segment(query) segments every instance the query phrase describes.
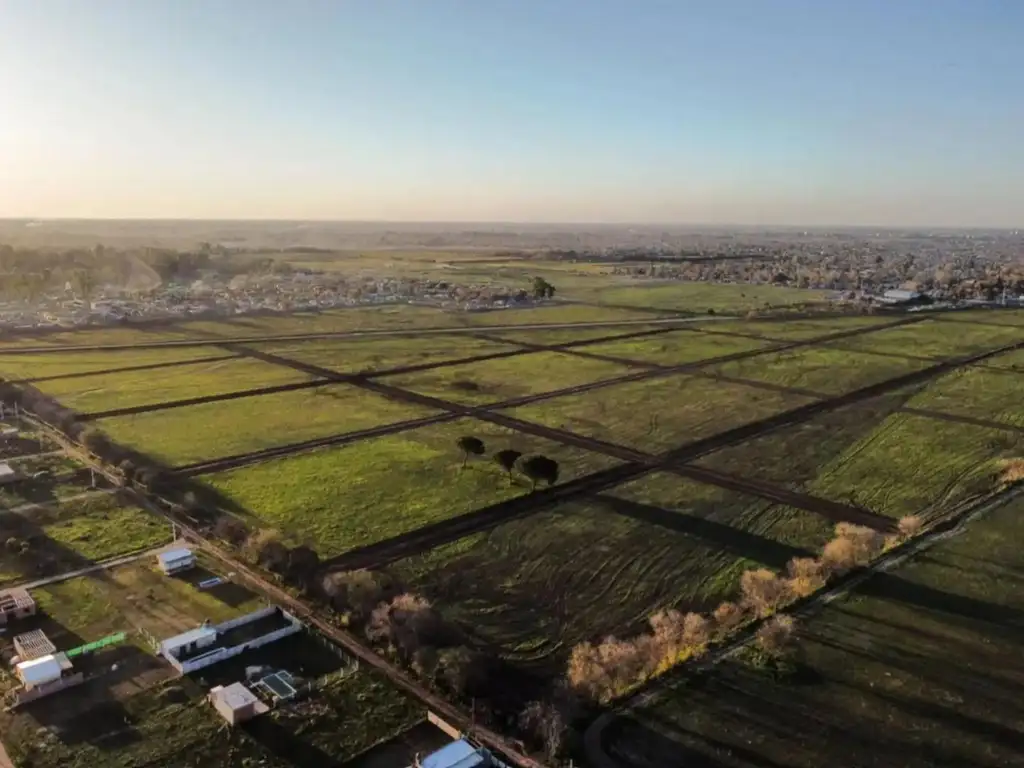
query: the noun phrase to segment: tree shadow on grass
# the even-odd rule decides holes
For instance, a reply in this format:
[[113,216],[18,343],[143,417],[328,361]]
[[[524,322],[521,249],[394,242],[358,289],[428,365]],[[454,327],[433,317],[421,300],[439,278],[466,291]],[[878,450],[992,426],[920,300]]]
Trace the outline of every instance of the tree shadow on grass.
[[235,608],[251,601],[255,594],[245,587],[229,580],[222,580],[220,584],[210,587],[200,587],[201,583],[218,578],[224,578],[220,574],[214,573],[201,565],[197,565],[186,571],[178,573],[171,577],[189,584],[195,589],[211,596],[228,606]]
[[702,514],[713,512],[713,504],[696,504],[693,513],[684,513],[600,493],[596,498],[602,505],[611,511],[638,521],[654,525],[677,532],[697,537],[728,552],[779,569],[783,568],[791,558],[809,555],[806,550],[766,538],[710,519]]

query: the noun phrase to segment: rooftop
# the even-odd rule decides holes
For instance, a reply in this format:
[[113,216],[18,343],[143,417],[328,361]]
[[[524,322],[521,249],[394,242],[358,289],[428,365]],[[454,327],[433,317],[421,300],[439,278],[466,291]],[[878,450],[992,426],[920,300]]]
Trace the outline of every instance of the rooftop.
[[212,627],[206,626],[202,626],[170,638],[166,639],[161,642],[161,650],[165,652],[173,650],[197,641],[207,639],[212,637],[216,639],[217,631]]
[[15,610],[34,605],[35,601],[31,596],[27,589],[18,587],[7,590],[0,591],[0,610]]
[[487,768],[495,765],[489,754],[484,748],[476,747],[464,740],[459,740],[448,745],[426,757],[419,763],[424,768]]
[[163,563],[172,563],[180,560],[191,559],[193,555],[192,551],[186,548],[180,548],[166,551],[158,554],[158,560]]
[[234,710],[242,709],[257,703],[257,698],[249,689],[239,682],[235,682],[227,686],[210,691],[212,696],[221,701]]
[[16,636],[13,641],[16,651],[23,661],[41,658],[54,653],[57,649],[42,630],[33,630]]

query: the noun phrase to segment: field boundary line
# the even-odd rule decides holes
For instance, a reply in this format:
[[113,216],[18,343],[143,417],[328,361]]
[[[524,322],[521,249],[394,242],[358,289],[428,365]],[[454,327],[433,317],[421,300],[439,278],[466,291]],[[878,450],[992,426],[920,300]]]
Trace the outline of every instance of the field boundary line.
[[[236,354],[228,354],[196,359],[180,360],[104,369],[84,371],[46,376],[7,380],[12,384],[34,384],[68,379],[117,374],[130,372],[161,369],[165,368],[226,361],[240,357]],[[4,354],[0,350],[0,355]]]
[[34,589],[66,581],[93,573],[131,563],[141,559],[181,545],[184,541],[178,538],[164,544],[137,549],[99,561],[89,566],[49,577],[5,585],[3,589],[17,588]]

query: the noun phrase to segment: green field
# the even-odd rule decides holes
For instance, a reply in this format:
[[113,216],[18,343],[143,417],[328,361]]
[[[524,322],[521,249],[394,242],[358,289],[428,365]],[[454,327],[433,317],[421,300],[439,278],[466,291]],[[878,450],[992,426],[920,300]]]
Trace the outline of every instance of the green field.
[[799,631],[801,674],[793,683],[778,682],[739,663],[726,661],[701,680],[684,681],[668,690],[652,704],[617,720],[606,732],[608,751],[621,765],[636,768],[677,768],[710,764],[746,768],[780,765],[809,768],[825,765],[869,765],[881,768],[933,768],[937,766],[1019,766],[1023,730],[1018,694],[1024,682],[1024,621],[1024,592],[1021,588],[1024,559],[1019,543],[1024,533],[1024,505],[1018,500],[971,524],[966,533],[933,549],[896,571],[876,576],[851,597],[828,607]]
[[[505,339],[512,342],[520,342],[528,344],[545,345],[563,344],[610,336],[621,335],[661,328],[668,326],[658,324],[650,326],[633,326],[611,327],[605,326],[588,328],[566,329],[532,329],[501,331],[481,331],[489,336]],[[587,350],[590,346],[583,346],[581,350]]]
[[639,630],[649,615],[666,606],[703,611],[735,595],[742,570],[760,565],[781,569],[792,556],[816,549],[829,537],[829,524],[813,514],[771,505],[752,498],[661,473],[632,482],[585,501],[565,504],[393,565],[392,570],[399,578],[453,611],[452,615],[513,660],[539,673],[558,675],[571,647],[579,642]]
[[144,344],[166,341],[182,341],[190,338],[187,330],[164,325],[153,325],[134,327],[112,326],[75,329],[51,333],[0,338],[0,348],[48,347],[75,346]]
[[213,362],[201,361],[158,371],[141,371],[94,375],[80,378],[63,379],[40,383],[39,388],[66,406],[85,413],[154,404],[183,399],[224,394],[256,388],[310,380],[309,376],[284,366],[277,366],[257,360],[245,359],[232,359]]
[[251,345],[253,349],[345,373],[377,371],[410,365],[429,364],[487,354],[506,352],[516,349],[510,345],[473,338],[465,334],[447,336],[437,335],[403,338],[367,338],[352,340],[324,340],[301,342],[260,343]]
[[996,325],[1019,326],[1024,326],[1024,310],[1018,309],[998,309],[980,308],[981,309],[961,310],[944,314],[943,318],[949,321],[967,323],[983,323]]
[[478,405],[489,404],[529,395],[552,391],[600,380],[611,379],[630,372],[629,368],[615,363],[589,359],[558,352],[538,352],[525,355],[451,366],[408,374],[384,377],[384,383],[411,390],[418,393],[462,403]]
[[[86,373],[128,367],[177,362],[186,362],[224,356],[229,353],[217,347],[146,349],[121,351],[8,355],[0,355],[0,375],[12,379],[33,378]],[[156,377],[163,374],[150,372],[150,376]]]
[[310,389],[245,398],[101,420],[96,424],[113,439],[172,465],[179,465],[379,426],[431,415],[431,411],[417,406],[398,403],[343,383]]
[[710,309],[717,311],[739,313],[768,306],[777,307],[824,301],[831,292],[825,291],[805,290],[768,285],[732,284],[721,284],[702,282],[679,282],[668,284],[658,282],[651,285],[636,285],[628,287],[613,287],[599,291],[596,300],[607,304],[665,309],[702,313]]
[[[1024,401],[1020,398],[1024,384],[1024,373],[991,371],[983,368],[959,369],[939,379],[908,403],[909,406],[934,410],[986,420],[1024,428]],[[1010,365],[1002,356],[993,359],[991,365]],[[1020,358],[1020,353],[1014,353],[1014,357]]]
[[801,388],[829,395],[838,395],[924,368],[930,363],[926,361],[874,356],[824,347],[812,347],[793,350],[730,362],[707,368],[706,372],[784,386]]
[[769,343],[755,340],[680,330],[648,337],[607,342],[586,346],[583,351],[619,357],[668,366],[708,359],[745,351],[768,347]]
[[675,447],[810,402],[808,398],[685,376],[670,377],[621,384],[586,393],[561,397],[551,401],[510,409],[510,413],[518,418],[568,430],[653,453]]
[[887,329],[838,341],[834,345],[844,349],[864,350],[926,357],[949,358],[995,349],[1008,344],[1024,340],[1024,329],[1009,326],[1002,328],[964,323],[955,323],[930,319],[923,322]]
[[849,317],[796,320],[731,320],[700,323],[701,330],[749,334],[755,336],[762,336],[770,339],[803,340],[856,329],[883,326],[893,322],[896,318],[885,316],[853,316]]
[[529,485],[522,479],[511,485],[503,470],[486,457],[473,460],[464,470],[461,466],[463,458],[455,443],[461,435],[475,435],[484,441],[489,453],[509,447],[527,454],[542,453],[560,462],[560,482],[610,465],[605,457],[552,443],[481,422],[468,419],[360,442],[351,447],[313,452],[205,477],[204,481],[268,526],[279,530],[292,543],[308,543],[326,558],[526,492]]
[[541,306],[530,308],[471,312],[463,313],[464,324],[475,326],[494,326],[528,324],[548,324],[598,322],[651,321],[664,315],[643,310],[644,305],[640,305],[635,309],[625,309],[597,306],[570,304],[557,304],[550,306]]

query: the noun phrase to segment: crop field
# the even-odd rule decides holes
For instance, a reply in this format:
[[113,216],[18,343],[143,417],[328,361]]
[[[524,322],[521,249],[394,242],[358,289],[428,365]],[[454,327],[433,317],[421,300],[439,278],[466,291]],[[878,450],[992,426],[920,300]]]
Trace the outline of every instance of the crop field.
[[473,435],[483,440],[489,454],[511,447],[525,454],[542,453],[560,462],[560,482],[607,466],[612,462],[603,456],[567,447],[469,419],[366,440],[350,447],[319,451],[208,476],[206,482],[269,527],[278,528],[287,540],[312,545],[322,557],[329,557],[529,491],[529,483],[517,478],[514,482],[488,457],[474,458],[462,468],[463,456],[455,444],[460,436]]
[[96,424],[115,440],[153,456],[174,466],[388,424],[432,415],[427,408],[395,402],[344,384],[334,384],[305,390],[265,395],[100,420]]
[[0,351],[4,348],[20,348],[76,346],[142,344],[164,341],[181,341],[189,338],[189,334],[185,331],[161,324],[135,328],[117,327],[91,328],[71,330],[43,335],[38,334],[10,336],[0,336]]
[[653,453],[671,448],[810,402],[809,398],[697,378],[674,376],[645,381],[630,382],[576,395],[568,395],[546,402],[510,409],[510,413],[518,418],[568,430]]
[[18,379],[78,375],[136,366],[168,364],[178,362],[187,363],[213,357],[222,357],[230,353],[215,347],[141,349],[128,351],[46,354],[0,355],[0,376],[10,379]]
[[385,377],[384,382],[422,394],[472,405],[487,404],[612,378],[630,372],[629,368],[615,363],[577,357],[557,352],[539,352],[531,354],[452,366],[414,373]]
[[709,373],[790,387],[796,387],[830,395],[838,395],[927,367],[929,361],[874,356],[824,347],[803,348],[729,362],[704,369]]
[[770,343],[757,340],[679,330],[653,336],[607,342],[586,346],[583,351],[662,365],[675,365],[713,358],[756,349],[769,347]]
[[726,662],[704,677],[668,689],[653,704],[620,718],[605,732],[610,753],[621,765],[633,768],[681,768],[697,764],[750,768],[777,765],[812,768],[825,764],[910,768],[1020,765],[1022,730],[1018,692],[1024,683],[1024,658],[1019,651],[1024,638],[1024,557],[1019,543],[1024,533],[1024,504],[1017,500],[972,523],[964,534],[942,543],[893,572],[875,576],[850,597],[830,605],[799,630],[798,643],[801,674],[793,683],[780,682],[737,662]]
[[844,349],[873,351],[926,357],[949,358],[997,348],[1003,345],[1022,340],[1021,328],[1012,326],[1000,327],[929,319],[921,322],[841,340],[835,344]]
[[817,548],[829,537],[829,525],[811,513],[777,507],[749,497],[660,473],[627,484],[600,495],[511,522],[490,531],[397,563],[391,568],[401,581],[449,608],[466,627],[514,661],[540,674],[557,675],[572,646],[582,640],[640,628],[650,614],[665,606],[700,611],[735,596],[741,571],[761,564],[781,569],[789,558]]
[[498,330],[493,332],[482,328],[481,333],[486,333],[488,337],[504,339],[511,342],[519,342],[527,344],[546,345],[553,345],[571,343],[614,335],[625,334],[665,328],[669,326],[663,324],[656,324],[649,326],[640,325],[616,328],[604,326],[579,328],[547,329],[526,329],[515,331]]
[[418,338],[393,338],[338,340],[319,340],[303,342],[258,343],[250,345],[253,349],[330,369],[342,373],[352,373],[384,370],[411,365],[428,364],[514,350],[512,346],[498,342],[486,341],[462,334],[450,336],[434,335]]
[[255,388],[310,380],[309,376],[288,368],[250,359],[231,359],[212,362],[199,361],[158,371],[133,371],[56,380],[40,383],[38,388],[59,400],[65,405],[82,413],[98,412],[109,409],[135,407],[197,397],[225,394]]
[[[1024,400],[1020,397],[1024,388],[1024,373],[995,371],[983,368],[959,369],[937,380],[907,404],[912,407],[937,410],[952,414],[982,419],[1018,427],[1024,427]],[[992,366],[1007,366],[1012,365],[1005,355],[991,360]],[[1017,360],[1021,359],[1021,353],[1011,353]]]
[[814,338],[857,328],[869,328],[892,323],[895,318],[884,316],[853,316],[851,317],[792,320],[728,320],[701,323],[698,327],[704,330],[747,334],[772,339],[798,340]]
[[574,323],[595,322],[650,321],[665,316],[661,313],[645,311],[643,304],[634,309],[605,307],[566,303],[534,308],[497,310],[466,313],[463,324],[474,326],[493,326],[497,325]]
[[738,312],[763,308],[769,305],[776,307],[825,301],[830,292],[781,287],[772,285],[720,284],[701,282],[676,282],[669,284],[641,285],[608,288],[598,292],[596,300],[606,304],[666,309],[702,313],[710,309],[715,311]]

